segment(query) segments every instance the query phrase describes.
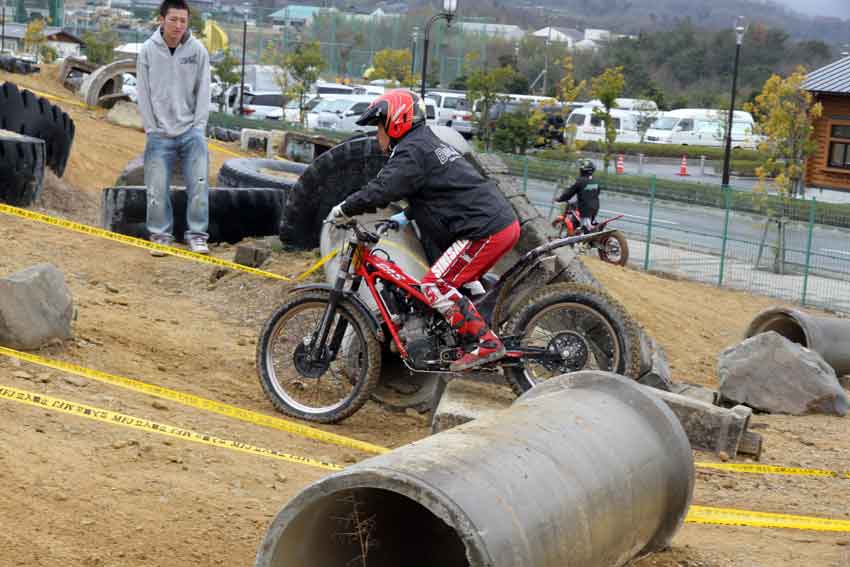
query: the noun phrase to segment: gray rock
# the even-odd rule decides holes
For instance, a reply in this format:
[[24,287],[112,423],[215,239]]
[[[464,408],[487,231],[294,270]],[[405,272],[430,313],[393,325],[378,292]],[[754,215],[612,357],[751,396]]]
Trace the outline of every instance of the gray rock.
[[710,405],[714,405],[718,396],[716,391],[699,385],[685,383],[673,384],[671,392],[703,402]]
[[796,415],[815,413],[846,415],[850,406],[850,399],[839,384],[834,370],[819,354],[788,340],[774,331],[756,335],[722,352],[719,357],[718,370],[720,398],[750,406],[763,411]]
[[[653,338],[647,334],[641,328],[641,374],[637,381],[641,384],[665,391],[673,391],[674,385],[666,353],[662,346],[657,344]],[[644,371],[647,361],[650,369]]]
[[270,250],[258,247],[254,245],[238,245],[234,257],[234,263],[247,266],[249,267],[258,268],[272,255]]
[[39,264],[0,279],[0,344],[12,348],[28,350],[36,349],[56,339],[65,340],[72,337],[71,322],[73,314],[73,300],[62,273],[52,264]]
[[[144,156],[140,155],[128,162],[124,169],[116,180],[114,186],[145,186],[144,175]],[[172,172],[170,183],[172,187],[185,186],[185,182],[183,176],[182,160],[178,158],[175,162]]]
[[131,128],[141,131],[144,131],[141,117],[137,105],[133,103],[124,101],[119,101],[110,109],[106,116],[107,121],[120,126]]

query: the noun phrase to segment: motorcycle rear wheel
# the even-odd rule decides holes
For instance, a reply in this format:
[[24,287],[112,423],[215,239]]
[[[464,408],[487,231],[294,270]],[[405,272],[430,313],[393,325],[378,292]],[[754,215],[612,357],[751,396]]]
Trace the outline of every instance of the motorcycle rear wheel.
[[[507,324],[503,334],[518,338],[521,345],[527,347],[557,348],[564,335],[570,335],[570,340],[580,337],[584,342],[583,350],[589,354],[583,368],[571,368],[570,371],[594,369],[608,371],[635,378],[639,375],[641,362],[639,327],[618,302],[603,292],[590,286],[575,284],[557,284],[547,286],[532,295]],[[518,366],[505,366],[505,377],[516,394],[520,395],[542,381],[567,372],[556,365],[547,366],[535,360],[523,359]],[[564,366],[569,366],[566,352]]]
[[615,231],[601,239],[596,244],[599,257],[602,261],[621,266],[625,266],[628,262],[629,254],[628,242],[624,234],[619,231]]
[[276,409],[289,416],[320,423],[336,423],[352,415],[364,405],[377,385],[381,369],[381,354],[380,345],[364,315],[346,299],[340,299],[327,341],[328,345],[336,328],[344,322],[346,329],[337,354],[319,361],[310,361],[307,355],[307,345],[318,328],[329,301],[329,291],[305,290],[292,295],[289,300],[275,311],[265,324],[258,343],[257,366],[263,390]]

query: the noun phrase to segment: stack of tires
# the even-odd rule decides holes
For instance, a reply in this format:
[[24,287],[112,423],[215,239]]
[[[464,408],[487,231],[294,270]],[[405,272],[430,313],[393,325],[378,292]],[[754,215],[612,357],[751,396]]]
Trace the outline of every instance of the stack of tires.
[[49,167],[58,177],[63,175],[74,139],[75,129],[73,121],[61,108],[27,90],[21,90],[15,84],[7,82],[0,85],[0,201],[19,206],[30,206],[38,197],[43,186],[44,168]]

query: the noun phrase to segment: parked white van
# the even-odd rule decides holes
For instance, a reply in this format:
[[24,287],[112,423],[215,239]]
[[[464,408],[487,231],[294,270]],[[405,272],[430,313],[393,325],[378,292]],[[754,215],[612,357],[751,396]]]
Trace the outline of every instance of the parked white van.
[[473,123],[470,110],[470,106],[463,91],[448,91],[430,90],[426,92],[426,97],[431,99],[435,102],[437,114],[436,118],[439,125],[445,125],[453,127],[456,120],[459,124],[459,127],[455,128],[464,135],[471,135]]
[[[679,109],[667,112],[653,123],[646,133],[645,141],[649,143],[722,147],[725,139],[725,125],[728,118],[728,111],[713,109],[700,109]],[[733,115],[732,134],[732,148],[740,148],[755,149],[758,143],[757,136],[753,135],[754,120],[750,113],[736,110]]]
[[[593,106],[585,106],[576,109],[571,112],[566,122],[567,127],[571,125],[575,127],[574,139],[580,141],[605,141],[605,128],[603,119],[595,114]],[[615,108],[610,111],[617,133],[616,142],[637,143],[641,140],[638,130],[638,115],[634,112]],[[566,134],[570,135],[570,128],[566,128]]]

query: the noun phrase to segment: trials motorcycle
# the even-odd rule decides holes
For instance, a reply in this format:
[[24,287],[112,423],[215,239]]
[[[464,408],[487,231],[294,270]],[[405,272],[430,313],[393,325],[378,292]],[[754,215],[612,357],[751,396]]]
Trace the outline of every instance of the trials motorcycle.
[[625,216],[621,214],[592,224],[586,223],[577,209],[568,204],[564,213],[555,218],[551,225],[558,231],[558,237],[571,236],[581,234],[593,237],[584,241],[576,247],[582,249],[595,249],[602,261],[617,265],[623,266],[627,264],[629,256],[628,242],[625,236],[621,231],[608,228],[608,224]]

